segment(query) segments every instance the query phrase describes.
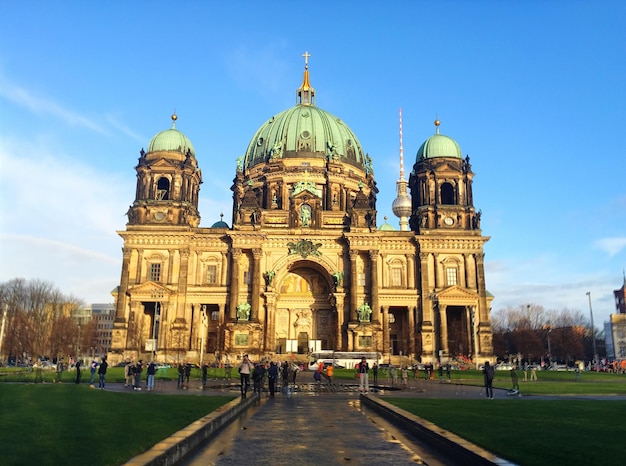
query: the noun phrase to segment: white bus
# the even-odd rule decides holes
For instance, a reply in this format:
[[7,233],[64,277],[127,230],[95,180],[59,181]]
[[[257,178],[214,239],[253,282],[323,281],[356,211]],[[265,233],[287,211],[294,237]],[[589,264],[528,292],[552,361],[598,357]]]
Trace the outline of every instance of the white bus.
[[382,364],[383,360],[382,354],[378,352],[364,352],[362,351],[348,352],[328,350],[322,350],[320,351],[310,353],[308,358],[309,364],[308,366],[309,370],[317,370],[318,366],[321,361],[326,365],[332,364],[335,366],[350,369],[354,369],[364,356],[370,367],[371,368],[374,363]]

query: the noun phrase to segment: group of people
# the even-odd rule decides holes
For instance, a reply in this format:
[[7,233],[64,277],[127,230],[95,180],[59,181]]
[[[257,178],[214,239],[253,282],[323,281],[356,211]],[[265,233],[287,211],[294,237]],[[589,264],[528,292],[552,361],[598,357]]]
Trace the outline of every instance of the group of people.
[[297,376],[297,373],[300,369],[292,365],[286,361],[281,364],[273,361],[267,362],[262,361],[255,363],[252,362],[247,354],[246,354],[237,368],[240,376],[240,389],[242,398],[246,398],[251,384],[250,382],[252,378],[253,393],[262,393],[264,389],[264,380],[267,373],[269,396],[274,398],[279,377],[282,379],[282,390],[286,392],[288,391],[289,384],[295,385]]
[[[125,387],[132,387],[134,391],[142,391],[141,382],[141,378],[144,368],[143,362],[141,359],[136,362],[128,361],[125,367]],[[157,367],[155,361],[148,362],[146,369],[146,391],[154,391],[154,383]]]

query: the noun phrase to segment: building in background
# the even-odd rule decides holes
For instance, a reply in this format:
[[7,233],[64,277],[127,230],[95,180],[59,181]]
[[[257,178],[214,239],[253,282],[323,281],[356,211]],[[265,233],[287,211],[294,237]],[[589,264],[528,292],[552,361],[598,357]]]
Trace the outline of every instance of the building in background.
[[622,361],[626,359],[626,305],[625,301],[626,285],[626,274],[623,280],[622,287],[614,291],[615,300],[616,314],[610,314],[610,321],[604,323],[606,341],[607,357],[611,362],[615,359]]
[[375,182],[373,160],[363,149],[355,133],[341,119],[316,106],[316,93],[309,80],[308,57],[305,53],[304,78],[296,93],[296,105],[268,119],[251,138],[235,169],[231,226],[221,219],[209,228],[201,227],[198,206],[202,174],[193,144],[176,126],[177,116],[172,115],[172,127],[157,134],[139,156],[135,197],[129,209],[126,229],[118,232],[124,241],[120,284],[115,293],[115,317],[110,357],[112,361],[152,352],[160,361],[201,360],[206,353],[220,359],[247,353],[269,358],[279,354],[305,354],[313,350],[378,351],[389,357],[400,354],[415,361],[431,362],[461,356],[492,358],[491,299],[485,284],[483,247],[489,238],[482,235],[479,210],[474,209],[472,167],[455,140],[439,133],[439,120],[435,132],[419,147],[408,181],[404,179],[403,156],[393,211],[400,219],[399,231],[386,222],[378,228],[376,199],[379,190]]

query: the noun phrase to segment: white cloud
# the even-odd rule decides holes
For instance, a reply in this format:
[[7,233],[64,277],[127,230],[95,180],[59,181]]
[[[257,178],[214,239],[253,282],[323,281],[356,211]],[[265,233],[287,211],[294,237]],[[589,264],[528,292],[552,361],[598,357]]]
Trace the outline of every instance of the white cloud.
[[80,126],[102,134],[108,134],[107,129],[93,120],[68,109],[51,100],[35,96],[28,90],[22,87],[15,85],[0,76],[0,96],[18,106],[27,109],[37,115],[50,115],[59,119],[72,126]]
[[614,237],[612,238],[603,238],[594,242],[594,247],[603,250],[609,254],[610,256],[614,256],[624,249],[626,246],[626,237]]
[[4,281],[19,277],[43,279],[52,283],[66,294],[72,294],[89,302],[111,302],[109,291],[118,283],[122,241],[114,230],[124,228],[126,221],[124,214],[133,193],[131,172],[127,180],[116,174],[98,172],[93,168],[66,154],[53,153],[40,141],[17,141],[0,137],[0,165],[4,168],[0,172],[0,243],[0,261],[3,265],[0,271],[0,280]]

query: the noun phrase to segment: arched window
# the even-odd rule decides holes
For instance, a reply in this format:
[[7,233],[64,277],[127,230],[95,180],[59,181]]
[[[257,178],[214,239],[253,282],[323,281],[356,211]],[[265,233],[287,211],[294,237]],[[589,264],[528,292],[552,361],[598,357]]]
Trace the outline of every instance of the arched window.
[[162,177],[158,180],[157,187],[156,200],[169,200],[169,196],[170,182],[166,177]]
[[454,188],[450,182],[446,182],[441,185],[441,204],[448,205],[452,205],[456,204],[455,197],[455,192]]

